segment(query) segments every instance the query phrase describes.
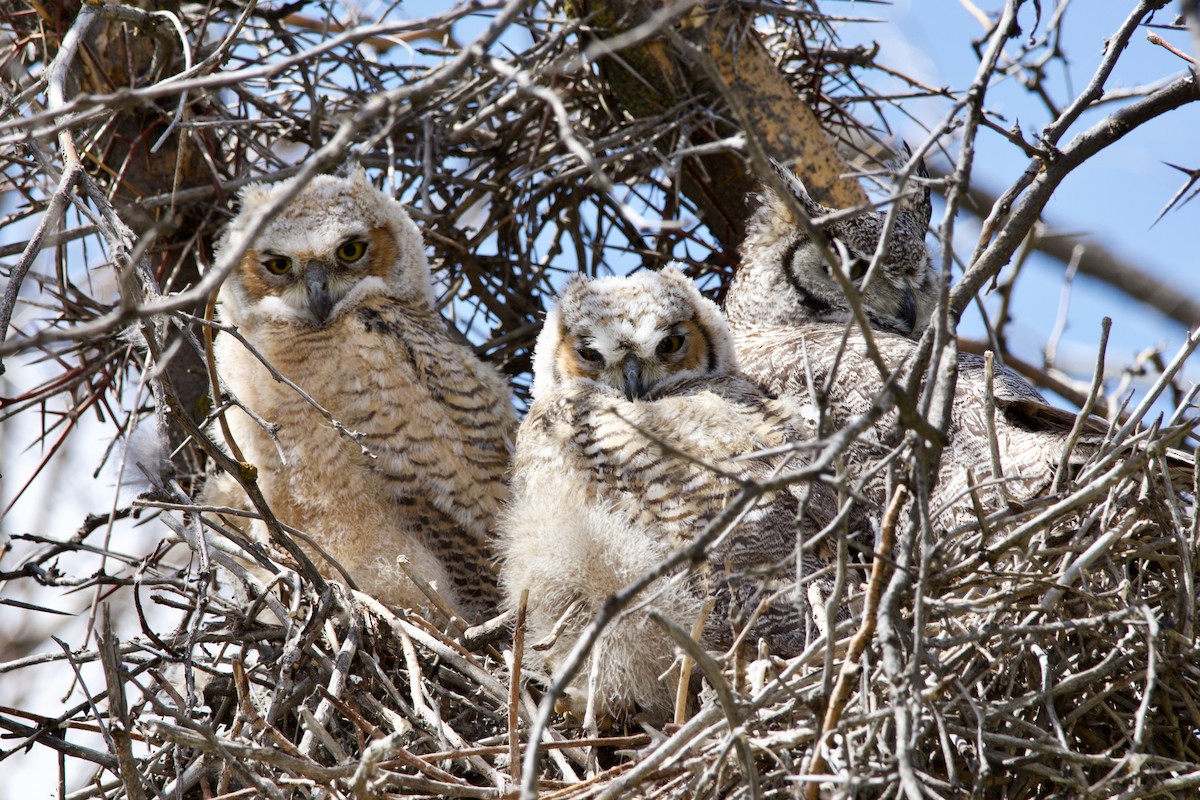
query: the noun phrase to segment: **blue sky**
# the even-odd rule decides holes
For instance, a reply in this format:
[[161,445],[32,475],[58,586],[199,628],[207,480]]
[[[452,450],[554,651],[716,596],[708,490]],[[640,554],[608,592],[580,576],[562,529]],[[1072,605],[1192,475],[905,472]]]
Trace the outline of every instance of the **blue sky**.
[[[1046,218],[1061,228],[1086,235],[1200,300],[1200,201],[1171,213],[1151,229],[1151,222],[1181,184],[1181,174],[1161,162],[1200,168],[1200,105],[1179,109],[1137,130],[1080,169],[1064,183],[1046,210]],[[844,44],[879,41],[881,62],[933,84],[964,90],[979,64],[969,43],[984,31],[958,0],[901,1],[891,6],[862,3],[825,3],[826,12],[886,19],[884,24],[846,24],[841,31]],[[1169,359],[1185,336],[1182,326],[1090,278],[1080,276],[1073,290],[1062,353],[1066,361],[1091,367],[1103,315],[1114,319],[1109,365],[1120,366],[1146,347],[1163,345]],[[1101,58],[1104,40],[1117,28],[1129,4],[1093,1],[1073,4],[1066,16],[1064,48],[1070,60],[1066,71],[1053,67],[1048,80],[1052,95],[1061,105],[1085,85]],[[1014,304],[1013,342],[1019,355],[1036,363],[1055,323],[1062,285],[1062,265],[1036,256],[1018,283]],[[103,509],[111,499],[111,473],[94,482],[82,481],[65,497],[52,475],[43,477],[23,501],[25,516],[0,522],[0,532],[24,530],[54,531],[74,529],[85,512]],[[1144,31],[1136,34],[1109,85],[1115,89],[1157,81],[1180,73],[1184,65],[1173,55],[1146,41]],[[978,144],[976,180],[995,192],[1005,187],[1026,167],[1026,157],[994,133],[983,131]],[[1028,136],[1047,123],[1046,110],[1012,79],[995,86],[986,106],[1020,125]],[[87,465],[85,475],[96,466],[96,449],[111,438],[111,429],[88,415],[67,454]],[[0,451],[9,480],[0,497],[5,503],[29,471],[27,460],[39,453],[17,454],[31,437],[23,433],[19,444],[11,438]],[[39,773],[45,780],[39,795],[52,795],[54,766],[46,750],[36,750],[36,755],[7,762],[6,769],[20,766],[23,779]],[[945,100],[910,101],[905,108],[924,120],[936,121],[945,113]],[[960,219],[959,252],[969,253],[973,240],[971,221]],[[979,320],[966,317],[960,331],[969,336],[980,335]],[[1164,38],[1185,50],[1190,45],[1185,35],[1159,31]],[[415,17],[429,11],[419,3],[405,3],[398,11]],[[1097,121],[1099,112],[1085,115],[1066,138]],[[923,138],[917,128],[905,128],[896,114],[900,132],[912,142]],[[66,683],[43,688],[50,708]],[[1032,3],[1021,18],[1027,32],[1032,26]],[[1200,380],[1200,367],[1194,358],[1188,376]],[[76,595],[62,598],[66,607],[87,599]],[[993,13],[1002,3],[992,0],[982,10]],[[1160,21],[1169,22],[1175,12],[1169,8]],[[1049,0],[1043,4],[1047,16],[1053,9]]]
[[[1200,201],[1173,211],[1151,228],[1154,219],[1181,185],[1183,175],[1162,162],[1200,168],[1200,103],[1170,113],[1134,131],[1077,170],[1061,185],[1043,215],[1056,229],[1082,235],[1200,300],[1198,240]],[[901,0],[890,7],[864,3],[845,3],[847,15],[889,20],[881,24],[846,24],[841,31],[843,44],[879,41],[879,61],[932,84],[961,91],[968,85],[980,63],[970,43],[984,34],[983,28],[959,0]],[[1080,275],[1072,289],[1067,326],[1059,352],[1066,365],[1091,364],[1104,315],[1113,318],[1108,364],[1118,368],[1148,346],[1163,345],[1168,359],[1185,337],[1184,327],[1095,279]],[[1091,2],[1068,7],[1062,28],[1066,65],[1056,61],[1048,67],[1046,84],[1055,103],[1062,107],[1086,85],[1102,59],[1105,40],[1119,27],[1131,4]],[[1018,281],[1012,308],[1016,317],[1011,338],[1018,354],[1037,363],[1054,326],[1062,289],[1063,265],[1037,255]],[[1136,32],[1107,85],[1108,90],[1126,89],[1180,75],[1185,65],[1180,59],[1146,40],[1147,28]],[[1027,157],[997,134],[984,129],[977,143],[975,181],[997,194],[1026,168]],[[1013,77],[999,82],[989,91],[985,108],[1003,115],[1006,124],[1018,123],[1028,139],[1049,121],[1048,110]],[[905,109],[926,121],[940,120],[948,106],[943,99],[909,102]],[[1064,144],[1114,109],[1111,105],[1084,114],[1064,137]],[[969,254],[975,238],[974,222],[960,215],[959,253]],[[1156,30],[1164,39],[1186,52],[1191,45],[1185,33]],[[1033,4],[1026,4],[1019,19],[1026,38],[1035,24]],[[977,318],[967,317],[959,332],[978,337],[982,329]],[[909,140],[920,140],[921,133],[913,124],[899,128]],[[982,11],[994,15],[1004,4],[997,1],[979,4]],[[1171,23],[1176,10],[1168,8],[1155,21]],[[1193,381],[1200,378],[1195,358],[1186,373]],[[1043,25],[1055,6],[1043,3]]]

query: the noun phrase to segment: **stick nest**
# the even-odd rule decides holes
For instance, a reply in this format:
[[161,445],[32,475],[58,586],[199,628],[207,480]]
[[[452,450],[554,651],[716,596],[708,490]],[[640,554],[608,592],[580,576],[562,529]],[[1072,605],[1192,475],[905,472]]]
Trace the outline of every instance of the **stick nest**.
[[[192,503],[214,450],[200,330],[212,244],[239,186],[357,159],[411,207],[433,253],[440,308],[483,355],[508,373],[524,403],[531,348],[547,303],[566,274],[624,272],[678,261],[717,298],[736,263],[736,239],[720,233],[675,176],[716,153],[741,159],[742,145],[710,97],[632,116],[614,105],[597,58],[611,70],[620,61],[588,48],[590,23],[547,2],[460,5],[429,18],[356,25],[332,2],[263,7],[238,1],[160,11],[109,4],[39,3],[5,18],[4,173],[19,198],[3,208],[8,281],[0,346],[19,391],[0,400],[5,433],[34,431],[46,454],[19,481],[55,481],[52,455],[70,452],[83,420],[96,420],[116,461],[141,423],[163,434],[164,451],[127,459],[125,475],[146,474],[150,494],[116,497],[72,533],[11,533],[0,543],[9,630],[0,676],[27,692],[0,709],[0,760],[49,751],[57,755],[64,797],[511,797],[546,680],[530,673],[513,689],[511,631],[472,647],[436,610],[397,612],[335,584],[320,586],[273,562],[266,581]],[[1200,784],[1200,655],[1198,651],[1196,478],[1167,464],[1166,447],[1184,445],[1194,396],[1153,352],[1125,373],[1160,372],[1159,390],[1177,409],[1173,425],[1143,431],[1136,449],[1101,448],[1086,479],[937,539],[903,514],[886,531],[893,543],[868,580],[848,570],[846,588],[866,609],[789,662],[747,644],[709,664],[693,713],[666,729],[581,730],[575,720],[553,717],[536,766],[543,798],[804,796],[909,797],[1193,796]],[[932,93],[857,49],[838,49],[833,20],[809,4],[745,3],[769,52],[851,162],[876,175],[894,104]],[[1046,75],[1045,60],[1062,58],[1053,29],[1010,42],[1012,63]],[[69,683],[71,702],[53,717],[33,710],[36,689]],[[89,594],[74,627],[29,622],[56,618],[65,591]],[[1071,398],[1089,394],[1051,366],[1027,374]],[[963,113],[942,128],[981,128],[981,117]],[[870,90],[881,73],[905,89]],[[1004,350],[1006,302],[993,333]],[[910,465],[898,483],[922,483]],[[1120,54],[1133,28],[1108,45]],[[1007,297],[1020,267],[1000,286]]]

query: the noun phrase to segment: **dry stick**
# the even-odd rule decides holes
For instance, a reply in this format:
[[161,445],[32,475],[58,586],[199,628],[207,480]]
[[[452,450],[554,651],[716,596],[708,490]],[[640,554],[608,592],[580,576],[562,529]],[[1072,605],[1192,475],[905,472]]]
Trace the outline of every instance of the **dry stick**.
[[1005,482],[1001,462],[995,419],[994,374],[994,365],[995,357],[993,351],[987,350],[984,355],[984,417],[993,481],[999,481],[998,487],[1002,498],[1008,503],[1012,503],[1012,497]]
[[[440,768],[429,762],[432,760],[429,756],[413,754],[401,745],[405,734],[401,733],[394,733],[389,736],[394,737],[397,741],[387,758],[413,768],[433,779],[447,783],[468,784],[465,779]],[[488,754],[471,751],[450,757],[456,759],[474,755]]]
[[146,795],[141,784],[142,777],[132,751],[130,740],[130,721],[124,683],[121,673],[117,647],[118,642],[114,634],[108,604],[102,606],[102,632],[98,637],[97,645],[109,694],[108,711],[108,729],[120,767],[120,773],[127,796],[132,800],[145,800]]
[[1190,64],[1197,65],[1197,60],[1165,41],[1158,35],[1152,32],[1147,34],[1146,38],[1149,43],[1162,47],[1173,54]]
[[[858,631],[852,638],[841,666],[818,734],[813,745],[814,751],[808,770],[810,775],[817,776],[826,768],[825,747],[826,739],[838,725],[851,691],[851,682],[860,668],[859,659],[873,636],[876,625],[876,615],[885,582],[890,571],[891,552],[899,515],[908,494],[906,487],[900,484],[889,505],[883,520],[879,549],[875,553],[865,601],[862,622]],[[814,780],[809,784],[806,794],[808,800],[816,800],[820,795],[820,781]]]
[[682,728],[669,737],[665,737],[655,749],[641,758],[628,772],[612,782],[597,796],[596,800],[619,800],[629,796],[645,777],[653,773],[661,767],[663,763],[679,755],[690,751],[695,743],[713,734],[722,727],[727,725],[723,710],[714,705],[706,708],[687,722]]
[[[1109,284],[1124,294],[1146,303],[1168,317],[1188,327],[1200,323],[1200,303],[1180,292],[1178,287],[1141,271],[1137,266],[1123,260],[1096,242],[1084,238],[1085,255],[1078,264],[1078,271]],[[1076,248],[1080,243],[1080,237],[1068,235],[1060,226],[1050,227],[1052,221],[1042,217],[1041,225],[1050,229],[1040,234],[1033,246],[1057,261],[1068,265],[1073,262]],[[997,205],[999,197],[974,184],[966,191],[971,213],[978,209],[983,211],[977,214],[982,220],[983,213]],[[1116,97],[1117,91],[1107,92],[1105,98]],[[1147,90],[1139,89],[1136,96],[1145,94]],[[934,165],[930,170],[937,176],[937,169]]]
[[[1147,14],[1162,7],[1162,0],[1143,0],[1128,15],[1113,36],[1107,39],[1103,59],[1086,87],[1058,117],[1044,128],[1040,137],[1043,147],[1035,151],[1029,166],[1019,179],[1001,195],[984,221],[980,240],[972,259],[972,268],[964,278],[968,277],[983,258],[986,249],[991,250],[1005,233],[1023,240],[1040,215],[1042,203],[1032,216],[1008,213],[1017,197],[1038,177],[1040,169],[1050,169],[1057,161],[1055,150],[1060,139],[1083,112],[1092,106],[1103,94],[1104,86],[1136,29]],[[1010,243],[1011,247],[1003,257],[986,276],[970,289],[970,296],[976,295],[983,282],[1008,262],[1020,241]],[[1114,141],[1136,126],[1113,125]],[[962,281],[952,295],[956,298],[963,297]],[[952,303],[960,313],[968,301],[964,298],[962,303]],[[991,237],[998,229],[1001,235],[989,244]],[[1116,114],[1100,123],[1107,127]]]
[[510,609],[469,628],[462,633],[461,642],[468,651],[474,651],[485,645],[493,643],[504,635],[514,618],[514,612]]
[[[109,696],[107,690],[99,694],[94,694],[89,690],[81,672],[79,663],[77,663],[69,646],[56,636],[49,637],[63,650],[67,657],[67,662],[70,666],[74,674],[74,682],[78,683],[85,699],[81,706],[89,708],[93,717],[97,722],[105,742],[111,752],[116,753],[117,749],[109,726],[100,721],[104,718],[96,704]],[[120,757],[116,762],[120,765]],[[117,770],[118,776],[121,771]]]
[[352,776],[357,767],[351,763],[333,767],[326,767],[311,760],[296,757],[274,747],[256,746],[217,737],[212,731],[204,729],[193,729],[162,720],[151,720],[147,726],[157,734],[186,747],[223,756],[239,768],[242,776],[254,780],[260,793],[282,799],[286,796],[275,783],[254,774],[250,766],[256,763],[287,771],[323,783]]
[[[628,748],[644,746],[651,742],[651,737],[647,734],[632,734],[623,736],[582,738],[578,739],[567,739],[551,742],[544,742],[541,748],[547,751],[593,747]],[[427,761],[452,760],[474,755],[504,755],[509,753],[509,744],[471,747],[461,750],[440,751],[422,755]]]
[[649,613],[650,618],[668,633],[685,654],[691,657],[700,668],[718,696],[719,704],[725,715],[729,731],[739,755],[748,781],[748,795],[754,800],[760,797],[760,788],[758,772],[743,724],[746,713],[739,705],[718,664],[683,628],[657,610],[651,609]]
[[467,623],[454,611],[436,588],[421,576],[412,570],[407,556],[401,555],[396,557],[395,562],[404,574],[448,621],[461,636],[468,628]]
[[470,655],[459,649],[440,632],[434,633],[417,625],[393,612],[377,600],[361,593],[355,593],[355,599],[370,609],[375,616],[384,621],[399,635],[409,636],[460,672],[472,679],[494,699],[499,702],[507,702],[508,690],[497,678],[479,665]]
[[[70,743],[65,738],[45,735],[50,726],[40,723],[38,727],[27,726],[0,716],[0,727],[25,738],[14,750],[0,751],[0,755],[6,757],[12,753],[22,749],[21,745],[28,747],[37,742],[58,752],[61,756],[91,762],[116,774],[120,773],[120,762],[116,757],[107,752],[97,750]],[[53,727],[62,730],[62,723]],[[79,726],[70,724],[71,729]]]
[[991,527],[987,519],[987,513],[982,501],[980,494],[987,485],[993,485],[994,481],[988,481],[985,485],[977,484],[973,467],[967,467],[966,471],[967,477],[967,487],[966,491],[969,496],[976,519],[979,525],[981,547],[991,540]]
[[[686,649],[683,654],[678,685],[673,720],[674,724],[680,725],[685,721],[690,681],[694,660]],[[704,626],[715,605],[715,597],[709,596],[706,600],[692,627],[690,634],[692,641],[699,641],[703,633]]]
[[[914,623],[912,657],[906,658],[900,647],[902,635],[896,616],[900,596],[908,587],[906,578],[902,581],[900,572],[895,572],[879,600],[882,655],[881,668],[891,688],[894,753],[900,793],[912,800],[919,800],[924,794],[914,766],[910,740],[915,736],[911,698],[918,679],[919,662],[917,640],[920,634],[920,594],[913,603],[919,617]],[[966,115],[962,140],[944,216],[938,232],[941,242],[952,241],[955,214],[969,180],[975,156],[975,140],[984,111],[983,106],[989,83],[1007,40],[1017,34],[1016,19],[1019,2],[1008,0],[992,32],[965,101]],[[956,370],[941,367],[957,357],[957,346],[951,334],[955,320],[954,306],[946,302],[951,257],[950,248],[944,248],[937,311],[929,329],[921,338],[916,355],[916,366],[928,365],[929,373],[939,379],[927,381],[921,395],[921,405],[934,421],[933,427],[947,431],[954,392]],[[911,524],[898,560],[902,565],[910,562],[916,542],[918,525],[927,525],[927,519]],[[925,369],[913,369],[905,389],[916,394]],[[940,456],[939,437],[927,437],[932,444],[929,460],[934,467]],[[916,500],[918,504],[927,503],[928,495],[922,490]]]
[[401,735],[394,733],[372,741],[365,749],[358,766],[351,781],[351,791],[356,800],[369,800],[377,796],[368,784],[377,772],[381,764],[396,754],[400,748]]
[[291,740],[286,737],[273,725],[262,716],[255,705],[243,664],[240,658],[235,658],[231,661],[233,682],[239,710],[251,727],[263,734],[278,748],[297,758],[306,758]]
[[[948,302],[953,253],[949,246],[943,248],[939,273],[938,302],[929,328],[921,338],[905,390],[915,395],[920,391],[921,405],[941,432],[948,429],[957,373],[957,369],[946,369],[957,356],[957,343],[953,334],[957,318]],[[935,133],[947,131],[963,108],[966,112],[959,154],[950,180],[945,212],[937,231],[939,241],[947,243],[954,241],[954,226],[960,204],[969,185],[975,158],[975,141],[984,115],[984,105],[989,83],[1008,39],[1020,34],[1015,24],[1020,3],[1009,0],[988,37],[988,44],[964,100],[953,109]],[[914,794],[913,781],[904,751],[898,761],[905,793]],[[947,376],[918,387],[927,367],[929,375]],[[941,448],[935,450],[931,467],[936,468]]]
[[[21,131],[9,139],[0,140],[0,146],[16,143],[31,135],[37,138],[47,137],[70,125],[87,124],[93,117],[132,103],[154,101],[185,92],[196,92],[234,87],[250,81],[272,78],[327,53],[374,37],[402,31],[429,28],[452,21],[444,15],[423,20],[408,20],[356,27],[302,51],[272,62],[239,70],[227,70],[197,77],[182,73],[136,90],[125,88],[106,94],[82,94],[60,108],[0,122],[0,133],[15,130]],[[466,67],[478,54],[472,52],[476,44],[483,53],[501,31],[490,31],[462,51],[459,56],[442,70],[454,68],[446,81]],[[223,53],[217,52],[192,67],[191,74],[196,75],[221,61]],[[402,98],[420,93],[409,85],[397,92]],[[504,11],[520,11],[526,3],[509,2]],[[456,18],[476,12],[470,4],[457,11]],[[235,25],[227,34],[225,43],[237,35],[240,25]],[[33,126],[45,122],[58,123],[49,128],[32,130]],[[112,6],[86,4],[94,16],[96,8],[108,9]],[[245,16],[237,22],[243,23],[256,4],[248,3]],[[68,114],[73,115],[67,123],[59,123],[59,119]],[[511,15],[506,13],[503,27],[507,27]],[[59,53],[69,40],[65,36]]]
[[[0,310],[0,344],[6,338],[21,286],[36,257],[41,250],[47,232],[56,225],[62,216],[71,193],[83,170],[82,166],[75,161],[66,165],[59,182],[35,231],[23,251],[19,260],[10,269]],[[0,375],[4,374],[5,368],[0,360]]]
[[[340,698],[345,689],[349,679],[349,672],[360,642],[363,622],[361,614],[352,602],[339,603],[351,615],[349,629],[334,661],[334,669],[329,682],[328,691],[329,695],[335,698]],[[314,714],[315,727],[309,727],[301,741],[300,750],[303,754],[311,756],[315,746],[314,736],[319,736],[318,729],[324,732],[324,725],[328,720],[333,710],[333,705],[328,698],[323,698]],[[340,587],[333,590],[340,596]],[[333,755],[338,756],[337,752],[330,750]]]
[[[224,440],[234,460],[241,465],[244,477],[250,478],[250,470],[254,470],[253,475],[257,475],[257,469],[247,463],[231,432],[226,417],[224,404],[220,402],[221,392],[215,357],[212,326],[204,324],[203,329],[204,349],[212,400],[214,404],[218,405],[217,418]],[[208,322],[213,322],[218,291],[214,290],[208,297],[203,318]]]
[[1033,158],[1025,173],[1033,179],[1019,181],[997,202],[997,208],[1011,206],[1012,210],[992,241],[982,250],[951,292],[951,312],[961,313],[987,281],[1006,264],[1063,180],[1077,167],[1139,126],[1181,106],[1200,99],[1200,82],[1194,74],[1190,73],[1116,111],[1077,136],[1053,158],[1040,155]]
[[[59,50],[48,69],[47,88],[47,115],[54,119],[65,117],[67,104],[65,100],[67,75],[80,45],[85,39],[92,26],[100,15],[101,4],[83,3],[71,27],[61,40]],[[59,144],[64,162],[77,166],[80,162],[70,129],[70,122],[68,117],[68,123],[64,125],[59,134]]]
[[1102,330],[1092,382],[1085,403],[1081,407],[1063,448],[1052,485],[1052,492],[1057,493],[1061,491],[1068,476],[1069,458],[1096,404],[1103,381],[1104,366],[1107,346],[1112,320],[1105,316],[1102,320]]
[[[422,675],[414,644],[414,639],[464,674],[474,679],[495,698],[502,700],[507,697],[507,692],[494,677],[455,650],[423,629],[394,614],[384,606],[369,596],[357,593],[355,599],[370,609],[382,620],[388,623],[401,642],[403,652],[408,670],[412,704],[415,712],[428,726],[456,748],[466,749],[465,743],[460,735],[440,718],[438,714],[425,703],[421,690]],[[493,766],[478,756],[468,756],[466,760],[499,788],[505,784],[505,780]]]
[[[421,80],[373,95],[358,111],[343,121],[333,136],[307,159],[297,173],[297,180],[277,196],[243,232],[223,250],[219,261],[192,288],[142,307],[124,304],[114,311],[66,330],[48,329],[16,342],[0,342],[0,355],[57,341],[84,340],[107,333],[137,319],[189,308],[216,290],[244,253],[248,245],[315,175],[340,162],[358,133],[377,124],[394,107],[406,101],[412,102],[443,87],[472,64],[486,55],[487,50],[525,8],[529,0],[508,0],[483,33],[457,56]],[[94,99],[97,103],[114,103],[132,97],[149,99],[212,85],[236,85],[240,80],[225,74],[166,85],[159,84],[132,92],[127,90]],[[272,66],[276,72],[291,61],[302,61],[334,47],[342,40],[353,42],[376,33],[367,28],[361,28]],[[78,100],[64,105],[49,117],[54,118],[85,104]],[[82,118],[74,117],[67,125],[81,124]],[[80,16],[93,6],[85,3]],[[0,121],[0,131],[10,126]],[[30,125],[30,120],[22,120],[22,126]]]
[[[324,725],[306,705],[301,704],[296,708],[305,729],[305,739],[314,743],[308,750],[315,750],[315,743],[319,743],[339,762],[349,761],[349,756],[328,731]],[[324,697],[322,703],[328,702],[328,697]]]
[[515,786],[521,784],[521,773],[519,723],[520,685],[526,623],[526,615],[529,591],[526,587],[522,591],[518,607],[513,636],[512,661],[510,683],[510,692],[508,708],[510,775]]
[[[1077,242],[1072,248],[1063,279],[1063,285],[1060,293],[1059,306],[1055,321],[1044,348],[1043,364],[1047,370],[1053,367],[1058,357],[1058,347],[1067,327],[1072,289],[1074,285],[1080,262],[1087,248],[1082,242]],[[1043,234],[1043,226],[1037,226],[1030,234],[1029,240],[1030,246],[1034,247]],[[1002,313],[1001,319],[1007,318],[1007,308]],[[1005,293],[1006,302],[1011,299],[1011,294]],[[1016,280],[1015,274],[1012,280]]]
[[1113,447],[1120,445],[1139,425],[1141,420],[1164,391],[1200,344],[1200,326],[1189,332],[1184,343],[1139,404],[1130,414],[1128,420],[1111,438],[1108,443]]

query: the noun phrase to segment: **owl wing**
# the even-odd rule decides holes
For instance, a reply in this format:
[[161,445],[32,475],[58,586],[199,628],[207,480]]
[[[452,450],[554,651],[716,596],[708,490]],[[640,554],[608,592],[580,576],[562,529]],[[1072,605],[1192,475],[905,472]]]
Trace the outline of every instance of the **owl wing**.
[[[878,368],[866,353],[863,336],[840,325],[808,325],[801,328],[751,327],[736,331],[739,358],[748,373],[782,395],[794,397],[807,406],[829,384],[827,406],[837,429],[869,410],[879,399],[884,387]],[[1075,422],[1075,414],[1050,405],[1032,385],[1013,370],[998,365],[993,374],[993,395],[996,413],[992,421],[999,442],[1001,462],[1012,499],[1027,500],[1043,491],[1060,458],[1067,434]],[[976,483],[991,478],[988,424],[985,414],[985,360],[976,354],[960,353],[951,427],[951,445],[943,452],[936,505],[950,501],[973,518],[966,492],[968,467],[974,472]],[[892,412],[875,424],[871,438],[854,443],[848,461],[852,469],[862,469],[882,447],[897,444],[902,433]],[[904,369],[911,362],[917,343],[886,332],[873,331],[873,338],[886,365],[893,372]],[[1107,428],[1103,420],[1088,419],[1084,434],[1072,454],[1072,463],[1082,463],[1093,451],[1097,436]],[[878,485],[871,495],[881,502]]]
[[[546,492],[549,479],[572,482],[572,495],[581,506],[599,507],[621,521],[618,527],[640,532],[657,554],[640,565],[646,570],[674,551],[687,545],[737,499],[746,483],[771,479],[786,456],[754,457],[756,451],[782,447],[800,438],[788,423],[788,408],[765,395],[756,385],[738,377],[666,384],[649,399],[631,402],[617,393],[595,385],[583,393],[570,385],[535,402],[522,426],[515,468],[514,502],[533,491]],[[803,596],[795,592],[790,560],[795,556],[797,531],[811,531],[818,522],[813,510],[829,511],[828,504],[809,502],[800,516],[803,492],[789,488],[763,494],[743,515],[733,530],[709,550],[706,564],[698,573],[692,589],[697,596],[711,594],[718,603],[704,634],[710,646],[727,646],[763,597],[781,591],[786,596],[769,605],[751,634],[769,636],[776,652],[795,653],[804,642]],[[607,588],[613,592],[637,577],[642,570],[631,567]],[[526,484],[526,475],[540,475],[537,488]],[[818,495],[829,491],[817,486]]]
[[397,508],[439,556],[463,599],[476,597],[472,605],[495,607],[494,565],[490,537],[506,493],[505,478],[516,419],[507,385],[497,372],[448,335],[444,320],[433,312],[384,298],[367,301],[356,312],[356,321],[370,338],[371,359],[356,389],[377,398],[354,417],[342,421],[349,427],[366,431],[362,442],[371,454],[367,463],[382,479]]
[[[739,360],[744,370],[772,390],[788,396],[812,397],[809,380],[818,391],[825,385],[835,364],[838,368],[830,388],[829,403],[838,428],[869,409],[884,388],[877,366],[867,355],[863,337],[852,330],[843,344],[845,329],[843,325],[809,325],[802,328],[748,327],[737,337]],[[1032,431],[1067,433],[1075,423],[1076,414],[1051,405],[1025,378],[1006,366],[996,366],[993,377],[993,395],[998,412],[1007,421]],[[960,409],[982,404],[985,378],[985,358],[974,354],[959,353],[956,404]],[[915,341],[879,330],[871,334],[887,368],[894,372],[907,366],[916,351]],[[1097,418],[1088,418],[1085,431],[1103,434],[1108,424]]]
[[[1034,431],[1067,433],[1074,426],[1077,414],[1053,406],[1020,374],[1005,366],[995,366],[993,377],[993,394],[997,408],[1012,421]],[[967,392],[976,394],[982,399],[985,383],[985,358],[971,353],[959,353],[959,383]],[[1103,434],[1109,427],[1104,420],[1094,417],[1085,419],[1085,432]]]

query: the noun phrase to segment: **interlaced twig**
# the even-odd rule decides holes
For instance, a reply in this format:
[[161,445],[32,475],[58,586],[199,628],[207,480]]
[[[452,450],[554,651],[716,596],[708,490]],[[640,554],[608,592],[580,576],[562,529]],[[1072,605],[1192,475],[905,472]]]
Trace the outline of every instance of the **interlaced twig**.
[[[1039,9],[1014,1],[987,15],[976,74],[933,87],[887,62],[887,48],[846,49],[836,31],[854,23],[812,3],[734,2],[719,9],[739,24],[722,53],[687,44],[714,11],[691,2],[651,8],[628,28],[592,12],[607,2],[465,1],[421,19],[315,0],[303,10],[237,1],[153,11],[119,4],[37,2],[0,21],[0,157],[3,161],[0,438],[9,506],[0,525],[0,600],[7,624],[0,648],[0,762],[43,774],[70,797],[499,796],[602,797],[768,796],[822,792],[884,796],[1191,796],[1200,784],[1200,683],[1195,584],[1200,547],[1194,368],[1197,331],[1172,356],[1109,342],[1106,324],[1094,363],[1071,365],[1063,347],[1052,370],[1004,353],[1007,321],[981,301],[997,340],[984,345],[1081,409],[1037,496],[998,507],[987,497],[1017,485],[997,435],[1003,403],[988,408],[991,478],[963,489],[977,516],[947,531],[928,499],[949,425],[959,315],[1030,240],[1067,263],[1076,239],[1038,235],[1042,210],[1063,181],[1124,135],[1199,98],[1194,72],[1109,89],[1151,13],[1164,44],[1180,45],[1157,0],[1137,2],[1116,26],[1094,65],[1080,92],[1052,77],[1068,65],[1063,33],[1081,4]],[[427,240],[442,314],[527,397],[531,346],[565,275],[623,273],[677,261],[717,299],[737,265],[738,240],[704,214],[737,202],[715,190],[713,166],[771,176],[757,122],[777,110],[720,70],[761,46],[795,97],[836,143],[855,176],[871,178],[869,203],[799,224],[820,227],[881,206],[890,232],[921,157],[949,154],[946,211],[936,228],[943,285],[931,331],[899,367],[883,359],[864,301],[888,270],[886,234],[872,255],[865,284],[848,280],[837,245],[827,248],[831,273],[847,297],[876,375],[851,377],[876,389],[842,428],[753,457],[802,463],[740,487],[723,516],[659,568],[611,599],[558,675],[540,675],[538,646],[515,637],[510,663],[503,621],[479,638],[410,610],[388,608],[320,574],[317,542],[277,519],[229,440],[217,445],[214,423],[228,406],[203,359],[197,328],[238,332],[203,320],[203,307],[256,232],[223,249],[222,261],[203,271],[236,192],[252,181],[304,180],[353,158],[410,207]],[[838,517],[821,536],[831,545],[846,514],[871,514],[880,528],[865,589],[845,547],[807,579],[833,581],[825,628],[789,661],[755,653],[748,629],[728,653],[709,652],[663,618],[703,684],[693,716],[644,734],[589,733],[553,714],[553,704],[607,624],[663,575],[705,562],[712,544],[760,495],[815,479],[837,491]],[[707,94],[663,72],[667,102],[647,113],[613,88],[615,73],[654,77],[656,46],[690,54]],[[1186,321],[1196,311],[1185,289],[1085,253],[1079,271],[1122,271],[1116,287]],[[1029,165],[994,197],[976,185],[983,138],[994,136]],[[1035,100],[1041,135],[1029,136],[992,109],[998,82]],[[206,480],[228,472],[247,490],[246,508],[194,504]],[[145,482],[92,502],[111,460],[146,467]],[[968,198],[980,203],[984,235],[963,247]],[[250,524],[267,529],[287,564],[239,530]],[[850,481],[844,462],[864,442],[874,461]],[[892,132],[904,130],[916,153],[896,167]],[[890,508],[871,508],[863,486],[887,483]],[[1089,414],[1096,408],[1115,422],[1104,441]],[[1189,168],[1173,209],[1195,198]],[[303,375],[286,378],[269,371],[311,402]],[[573,609],[551,636],[574,636]],[[1195,2],[1184,2],[1185,20],[1197,30]],[[642,431],[665,454],[679,449]],[[893,421],[902,435],[876,440]],[[1123,348],[1144,354],[1117,364]]]

